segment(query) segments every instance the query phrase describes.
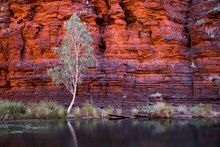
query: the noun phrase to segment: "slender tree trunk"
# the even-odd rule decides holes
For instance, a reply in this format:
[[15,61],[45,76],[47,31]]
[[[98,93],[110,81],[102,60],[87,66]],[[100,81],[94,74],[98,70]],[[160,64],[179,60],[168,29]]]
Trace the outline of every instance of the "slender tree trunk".
[[75,76],[75,80],[73,82],[74,87],[73,96],[72,100],[69,106],[67,111],[68,113],[69,114],[70,114],[72,107],[75,101],[76,94],[77,88],[78,79],[79,71],[79,67],[78,63],[79,59],[77,49],[78,49],[75,45],[74,49],[76,57],[76,62],[75,73],[76,71]]
[[77,81],[74,86],[74,88],[72,100],[68,108],[67,112],[69,115],[74,104],[76,95],[77,87]]

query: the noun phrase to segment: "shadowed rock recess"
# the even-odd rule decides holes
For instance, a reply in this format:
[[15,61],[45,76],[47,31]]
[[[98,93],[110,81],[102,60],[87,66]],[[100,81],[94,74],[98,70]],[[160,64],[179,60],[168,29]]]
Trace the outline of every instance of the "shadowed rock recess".
[[79,87],[77,103],[80,103],[86,99],[92,98],[94,103],[100,106],[108,104],[120,106],[132,106],[156,100],[158,95],[168,102],[212,102],[219,103],[217,96],[218,92],[213,82],[208,79],[212,76],[220,75],[220,4],[219,0],[34,0],[0,0],[0,97],[13,100],[34,101],[45,99],[57,100],[65,104],[69,103],[71,95],[61,86],[54,86],[47,74],[47,69],[57,62],[57,56],[53,53],[52,48],[60,45],[63,36],[65,32],[63,28],[64,22],[68,20],[72,13],[78,13],[83,22],[87,23],[94,41],[95,55],[97,59],[97,67],[91,68],[89,72],[83,76],[83,82]]

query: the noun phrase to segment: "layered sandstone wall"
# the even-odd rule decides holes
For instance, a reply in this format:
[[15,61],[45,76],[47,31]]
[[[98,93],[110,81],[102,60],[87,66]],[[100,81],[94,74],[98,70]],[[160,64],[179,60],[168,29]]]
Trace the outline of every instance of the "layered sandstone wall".
[[83,82],[80,86],[78,96],[82,98],[93,98],[93,100],[101,103],[104,101],[125,104],[136,102],[146,102],[150,100],[155,93],[160,93],[164,99],[172,101],[197,101],[197,102],[217,100],[217,92],[213,83],[208,78],[214,75],[220,75],[220,35],[219,31],[220,21],[220,2],[217,0],[106,0],[38,0],[34,1],[30,0],[0,0],[0,97],[26,101],[43,99],[48,98],[68,103],[70,99],[68,94],[65,88],[54,86],[47,75],[47,69],[57,61],[56,55],[52,52],[52,48],[59,45],[65,32],[63,28],[63,24],[74,12],[78,14],[84,22],[88,23],[88,28],[91,32],[94,42],[95,53],[97,60],[97,66],[90,69],[90,73],[83,75]]

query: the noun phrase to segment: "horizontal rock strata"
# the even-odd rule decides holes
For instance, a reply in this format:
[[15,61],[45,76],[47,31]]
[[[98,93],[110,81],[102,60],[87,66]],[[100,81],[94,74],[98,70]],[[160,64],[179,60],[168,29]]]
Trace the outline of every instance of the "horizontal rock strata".
[[94,43],[94,52],[97,59],[97,63],[96,67],[91,68],[89,72],[83,76],[83,83],[79,86],[78,97],[80,97],[79,101],[90,98],[101,105],[105,102],[121,105],[136,103],[144,103],[152,100],[163,99],[172,102],[218,102],[217,94],[218,92],[215,84],[209,78],[220,75],[220,35],[219,31],[220,21],[220,2],[216,0],[130,0],[40,0],[33,1],[28,0],[0,0],[0,97],[14,100],[33,101],[37,101],[43,99],[50,99],[59,101],[68,104],[70,96],[63,86],[54,86],[47,74],[47,69],[57,63],[57,56],[52,52],[52,47],[59,46],[65,31],[63,28],[63,23],[68,20],[72,13],[77,13],[83,21],[88,24],[88,28],[91,32]]

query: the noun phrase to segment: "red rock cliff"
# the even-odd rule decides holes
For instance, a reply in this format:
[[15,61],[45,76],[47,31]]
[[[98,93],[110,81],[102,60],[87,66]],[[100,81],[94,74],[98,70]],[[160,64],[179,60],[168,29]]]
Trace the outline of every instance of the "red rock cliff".
[[220,74],[220,35],[219,31],[220,21],[220,4],[219,0],[34,0],[0,0],[0,97],[27,101],[48,98],[69,103],[69,95],[63,87],[54,86],[47,75],[47,68],[56,63],[56,56],[52,51],[52,47],[59,46],[64,32],[63,27],[63,22],[67,20],[73,12],[78,13],[82,20],[87,23],[92,35],[94,42],[95,53],[98,62],[96,68],[92,68],[88,74],[84,75],[83,82],[79,89],[78,97],[85,98],[94,98],[94,101],[100,102],[104,101],[121,104],[123,103],[130,104],[135,102],[142,103],[150,100],[155,93],[160,93],[164,99],[175,101],[217,101],[217,92],[213,82],[207,79],[212,76]]

